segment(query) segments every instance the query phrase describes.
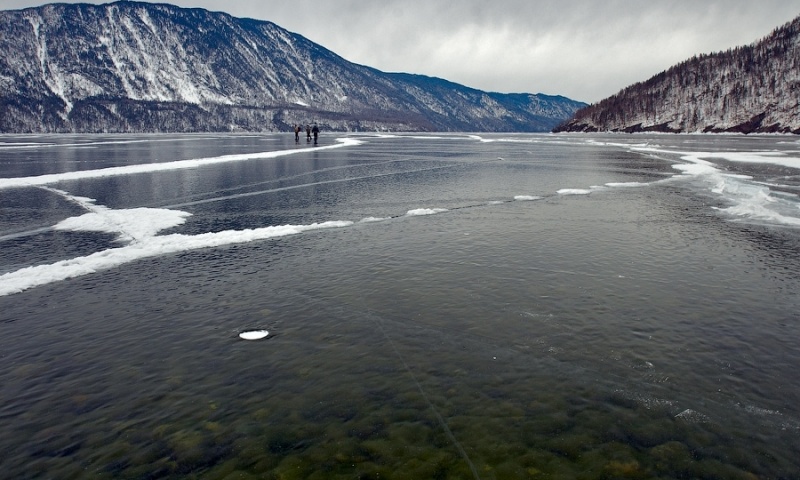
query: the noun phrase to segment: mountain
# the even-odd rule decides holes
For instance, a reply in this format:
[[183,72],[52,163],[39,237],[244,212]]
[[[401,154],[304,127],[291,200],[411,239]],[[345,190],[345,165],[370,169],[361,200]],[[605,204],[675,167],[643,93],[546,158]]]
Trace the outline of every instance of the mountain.
[[51,4],[36,8],[0,11],[0,132],[166,132],[287,130],[292,124],[316,121],[327,130],[484,131],[548,131],[586,104],[558,96],[488,93],[432,77],[397,73],[386,73],[347,61],[327,49],[270,22],[236,18],[223,13],[158,4],[122,1],[103,5],[73,4]]
[[644,82],[635,84],[608,98],[578,111],[572,119],[557,127],[554,131],[613,131],[636,132],[642,131],[683,132],[800,133],[800,16],[758,42],[715,54],[696,56],[661,73]]

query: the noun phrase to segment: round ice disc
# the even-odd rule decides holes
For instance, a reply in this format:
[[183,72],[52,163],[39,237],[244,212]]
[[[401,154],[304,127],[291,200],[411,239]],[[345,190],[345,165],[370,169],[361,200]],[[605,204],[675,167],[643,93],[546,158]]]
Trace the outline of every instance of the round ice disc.
[[270,333],[266,330],[250,330],[248,331],[244,331],[239,333],[239,337],[246,340],[256,340],[264,338]]

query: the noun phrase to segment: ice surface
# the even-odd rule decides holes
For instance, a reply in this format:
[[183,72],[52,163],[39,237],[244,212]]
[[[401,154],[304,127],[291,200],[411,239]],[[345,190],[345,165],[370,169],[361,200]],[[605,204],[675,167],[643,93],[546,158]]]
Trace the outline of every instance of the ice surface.
[[738,218],[800,227],[800,218],[796,217],[796,202],[773,195],[768,187],[749,182],[753,178],[746,175],[730,174],[704,158],[723,158],[733,161],[742,161],[755,162],[762,158],[763,163],[777,163],[772,160],[779,159],[786,166],[791,163],[791,157],[775,157],[772,152],[728,152],[716,153],[695,152],[684,154],[681,159],[691,163],[674,165],[673,167],[688,176],[693,176],[706,182],[713,193],[720,195],[733,205],[718,210]]
[[[46,186],[53,182],[201,167],[207,165],[284,156],[309,151],[305,149],[288,150],[229,155],[161,163],[137,165],[18,178],[0,178],[0,188],[35,187],[51,191],[82,207],[87,213],[66,219],[51,227],[56,230],[104,232],[114,234],[122,245],[81,257],[69,259],[46,265],[37,265],[0,275],[0,296],[20,292],[32,287],[87,274],[141,259],[190,250],[254,241],[297,234],[311,230],[344,227],[354,224],[348,220],[328,221],[303,225],[284,225],[188,235],[176,234],[158,235],[162,231],[182,225],[192,214],[176,208],[133,208],[116,210],[97,204],[93,199],[77,196]],[[771,163],[800,168],[800,159],[775,152],[709,152],[669,151],[645,144],[625,146],[631,151],[667,154],[684,162],[673,165],[679,173],[673,178],[697,180],[706,185],[709,191],[726,199],[730,205],[718,208],[720,212],[738,219],[754,220],[800,227],[798,196],[784,192],[773,192],[767,185],[755,183],[749,176],[729,174],[711,161],[717,157],[733,161]],[[557,196],[586,195],[612,188],[644,187],[654,183],[636,182],[609,182],[604,185],[585,188],[564,188],[556,190]],[[422,216],[443,213],[449,209],[427,207],[407,210],[405,216]],[[338,139],[335,145],[320,147],[314,150],[321,150],[362,144],[361,140],[349,137]],[[367,216],[357,222],[364,224],[388,220],[396,216]],[[533,195],[515,195],[513,201],[535,201],[543,197]],[[477,136],[468,136],[465,140],[486,140]],[[507,203],[499,200],[487,202],[492,205]],[[48,147],[57,145],[41,144]]]
[[721,158],[735,162],[774,164],[788,167],[800,169],[800,157],[792,157],[782,152],[766,151],[760,152],[728,152],[708,154],[702,158]]
[[694,178],[706,183],[711,192],[721,196],[732,205],[716,209],[738,219],[800,227],[800,218],[797,213],[798,207],[797,196],[783,193],[778,194],[770,190],[768,186],[754,182],[750,176],[728,173],[721,167],[713,162],[714,158],[738,162],[771,164],[800,169],[800,158],[791,156],[782,152],[768,151],[755,151],[745,152],[741,151],[721,152],[687,151],[675,151],[647,145],[629,146],[634,151],[673,155],[677,155],[686,163],[674,164],[673,168],[681,172],[679,177]]
[[270,226],[256,229],[232,230],[194,235],[177,234],[157,236],[158,231],[182,224],[190,214],[182,211],[164,209],[140,208],[116,210],[100,205],[95,205],[94,200],[83,197],[72,196],[65,192],[53,189],[47,189],[60,194],[90,211],[86,214],[69,218],[57,224],[54,228],[60,230],[93,231],[119,234],[118,240],[130,242],[122,247],[109,249],[86,256],[69,259],[46,265],[31,266],[0,276],[0,296],[20,292],[29,288],[75,277],[114,267],[140,259],[202,248],[216,247],[236,243],[242,243],[296,234],[311,230],[349,226],[353,222],[343,221],[333,221],[303,225]]
[[675,415],[675,418],[679,418],[690,423],[707,423],[711,420],[707,416],[694,410],[690,409],[686,409],[681,412]]
[[[95,178],[184,169],[196,168],[208,165],[258,159],[273,158],[301,153],[308,153],[308,149],[293,149],[287,150],[259,152],[246,154],[237,154],[160,163],[141,164],[92,170],[76,171],[28,177],[8,178],[0,178],[0,189],[25,187],[46,185],[63,181]],[[362,144],[359,140],[351,138],[338,138],[337,144],[315,147],[316,151]]]
[[[769,195],[767,188],[761,191],[756,191],[751,195],[744,195],[736,197],[736,201],[734,205],[726,208],[716,208],[720,211],[739,218],[745,218],[763,221],[769,223],[774,223],[793,226],[800,226],[800,218],[781,213],[779,205],[776,210],[776,204],[787,203],[783,200]],[[722,188],[719,192],[725,192],[726,188]],[[791,204],[785,207],[791,208]]]
[[119,266],[136,260],[204,248],[209,248],[238,243],[244,243],[297,234],[312,230],[346,227],[353,224],[348,221],[329,221],[304,225],[271,226],[253,229],[220,231],[193,235],[174,234],[161,236],[152,236],[140,238],[123,247],[108,249],[85,256],[57,262],[52,264],[32,266],[8,273],[0,276],[0,296],[21,292],[29,288],[76,277]]
[[[57,194],[87,210],[85,214],[63,220],[52,228],[60,230],[106,232],[119,235],[117,240],[128,243],[118,248],[112,248],[81,257],[64,260],[51,264],[31,266],[0,275],[0,296],[18,293],[31,288],[112,268],[137,260],[196,249],[216,247],[238,243],[243,243],[297,234],[312,230],[351,226],[353,221],[330,221],[305,225],[285,225],[239,230],[231,230],[190,235],[179,234],[157,235],[162,230],[181,225],[192,214],[178,210],[150,208],[112,209],[102,205],[97,205],[94,199],[72,195],[67,192],[48,187],[40,187]],[[407,211],[406,216],[430,215],[446,212],[445,208],[421,208]],[[365,217],[361,222],[378,222],[392,217]]]

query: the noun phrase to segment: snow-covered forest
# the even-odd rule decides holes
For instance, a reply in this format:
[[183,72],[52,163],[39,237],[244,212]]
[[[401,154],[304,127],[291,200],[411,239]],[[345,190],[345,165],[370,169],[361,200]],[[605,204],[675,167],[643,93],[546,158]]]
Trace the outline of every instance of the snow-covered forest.
[[727,132],[765,132],[800,133],[800,16],[757,42],[718,53],[695,56],[643,82],[629,86],[617,94],[578,111],[573,119],[558,127],[557,131],[600,131]]

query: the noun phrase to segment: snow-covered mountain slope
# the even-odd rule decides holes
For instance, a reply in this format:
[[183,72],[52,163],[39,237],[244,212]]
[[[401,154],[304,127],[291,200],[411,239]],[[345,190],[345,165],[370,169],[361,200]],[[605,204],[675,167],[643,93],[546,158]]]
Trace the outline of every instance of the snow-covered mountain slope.
[[22,10],[0,11],[0,132],[260,131],[286,128],[293,123],[317,121],[329,129],[346,130],[396,129],[401,130],[548,131],[586,104],[558,96],[487,93],[435,78],[405,74],[390,74],[349,62],[321,46],[269,22],[235,18],[226,14],[159,4],[122,1],[103,5],[54,4]]
[[572,119],[558,127],[556,131],[617,131],[712,132],[769,132],[800,133],[800,16],[758,42],[719,53],[694,57],[641,83],[630,86],[613,96],[578,111]]

